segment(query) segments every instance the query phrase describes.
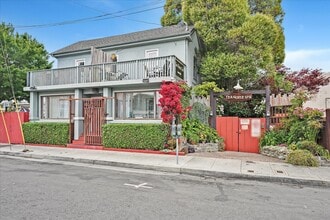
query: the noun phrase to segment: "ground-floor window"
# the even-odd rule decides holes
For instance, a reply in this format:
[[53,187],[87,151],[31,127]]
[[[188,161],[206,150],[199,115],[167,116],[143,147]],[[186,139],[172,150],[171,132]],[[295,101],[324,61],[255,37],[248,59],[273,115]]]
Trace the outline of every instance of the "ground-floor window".
[[73,96],[67,95],[59,95],[55,96],[41,96],[41,118],[44,119],[67,119],[69,118],[70,104],[69,99]]
[[118,119],[160,119],[160,108],[158,105],[159,95],[158,91],[141,91],[137,92],[119,92],[115,93],[115,118]]

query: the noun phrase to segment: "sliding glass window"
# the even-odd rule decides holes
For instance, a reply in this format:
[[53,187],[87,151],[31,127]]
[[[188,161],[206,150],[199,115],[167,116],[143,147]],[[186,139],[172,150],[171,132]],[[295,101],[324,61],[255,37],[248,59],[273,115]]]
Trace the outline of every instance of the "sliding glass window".
[[158,106],[158,102],[159,96],[158,91],[144,91],[142,92],[120,92],[115,94],[115,118],[118,119],[160,119],[160,107]]

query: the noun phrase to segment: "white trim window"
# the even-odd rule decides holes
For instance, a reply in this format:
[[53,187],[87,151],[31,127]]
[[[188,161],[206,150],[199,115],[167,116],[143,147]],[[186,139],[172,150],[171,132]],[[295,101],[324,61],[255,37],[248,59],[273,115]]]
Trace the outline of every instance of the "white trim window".
[[123,120],[128,119],[160,119],[160,108],[158,105],[159,95],[158,91],[138,91],[134,92],[115,92],[115,119],[119,119]]
[[55,96],[41,96],[41,119],[68,119],[69,117],[69,113],[70,109],[69,104],[70,104],[69,99],[73,96],[67,95],[59,95]]
[[75,62],[75,66],[84,66],[85,64],[85,59],[76,59]]

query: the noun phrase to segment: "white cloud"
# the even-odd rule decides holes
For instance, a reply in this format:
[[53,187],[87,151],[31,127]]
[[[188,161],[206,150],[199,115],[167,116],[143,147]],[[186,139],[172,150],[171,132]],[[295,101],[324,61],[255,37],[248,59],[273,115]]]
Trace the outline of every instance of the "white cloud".
[[329,49],[325,49],[307,50],[306,49],[291,51],[286,51],[286,57],[284,62],[285,66],[289,67],[292,70],[301,70],[302,68],[321,69],[325,72],[330,72],[330,47]]

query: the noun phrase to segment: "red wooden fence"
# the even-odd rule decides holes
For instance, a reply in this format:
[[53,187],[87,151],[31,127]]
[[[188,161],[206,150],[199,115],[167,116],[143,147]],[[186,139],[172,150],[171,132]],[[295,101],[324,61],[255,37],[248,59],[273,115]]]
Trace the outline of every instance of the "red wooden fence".
[[[20,123],[28,122],[29,120],[29,113],[27,112],[2,112],[4,113],[0,113],[0,143],[2,143],[23,144],[23,138],[21,130]],[[7,135],[6,129],[7,127],[8,135],[8,136]],[[8,137],[9,136],[10,141],[9,142]],[[20,121],[19,119],[20,116]]]

